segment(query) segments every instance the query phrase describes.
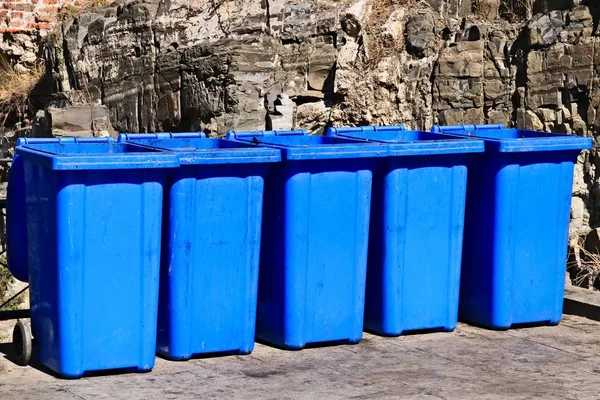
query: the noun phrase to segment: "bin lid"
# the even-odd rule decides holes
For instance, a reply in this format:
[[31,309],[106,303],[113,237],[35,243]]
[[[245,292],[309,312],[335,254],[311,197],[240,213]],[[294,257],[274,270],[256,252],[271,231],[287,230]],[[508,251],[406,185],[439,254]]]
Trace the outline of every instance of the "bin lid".
[[390,143],[390,156],[428,155],[441,154],[448,154],[484,152],[484,142],[480,139],[461,137],[415,130],[406,130],[404,126],[400,125],[396,126],[378,126],[355,127],[330,127],[325,135],[329,136],[350,138],[354,139]]
[[446,126],[434,126],[431,128],[432,132],[439,132],[451,135],[456,135],[462,137],[468,136],[484,140],[486,144],[486,151],[505,152],[524,152],[557,151],[590,149],[593,143],[591,138],[566,134],[542,132],[529,130],[513,129],[506,129],[502,124],[494,124],[490,125],[468,125]]
[[282,159],[296,160],[341,159],[379,157],[387,156],[389,152],[389,145],[385,143],[378,143],[344,138],[310,135],[304,130],[292,130],[288,131],[229,131],[226,139],[238,142],[249,143],[255,145],[281,149]]
[[13,158],[8,182],[6,208],[6,230],[7,234],[6,241],[7,265],[9,270],[16,279],[24,282],[28,282],[28,254],[26,226],[27,221],[25,199],[25,179],[22,159],[16,154]]
[[165,133],[143,134],[119,134],[118,143],[133,143],[151,148],[174,153],[178,155],[181,164],[222,164],[245,163],[258,163],[277,162],[281,160],[281,153],[279,149],[263,148],[243,143],[214,138],[206,138],[205,134],[200,132],[191,133]]
[[170,168],[179,166],[179,161],[177,157],[170,153],[129,143],[117,143],[111,138],[66,138],[36,139],[22,138],[17,141],[16,154],[30,162],[56,170],[89,170],[112,169]]

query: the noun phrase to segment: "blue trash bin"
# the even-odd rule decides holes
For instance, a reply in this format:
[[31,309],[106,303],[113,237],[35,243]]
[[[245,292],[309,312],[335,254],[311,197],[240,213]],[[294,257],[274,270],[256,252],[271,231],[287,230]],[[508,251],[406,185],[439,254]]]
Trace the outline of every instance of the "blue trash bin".
[[358,343],[362,337],[370,203],[373,167],[376,159],[387,155],[388,145],[374,144],[345,139],[320,136],[308,136],[307,131],[265,131],[261,132],[229,132],[228,139],[281,149],[282,163],[272,170],[265,183],[265,199],[259,280],[257,320],[257,338],[282,348],[301,349],[308,343],[339,342]]
[[593,147],[591,138],[514,129],[504,129],[502,125],[466,125],[462,126],[434,126],[432,130],[455,135],[479,137],[485,141],[485,153],[477,157],[469,170],[459,314],[460,319],[481,326],[498,329],[506,329],[518,324],[558,324],[562,316],[569,221],[574,165],[581,150]]
[[458,302],[467,176],[467,168],[473,153],[484,151],[483,141],[458,138],[446,135],[419,131],[407,131],[401,126],[330,128],[326,135],[395,143],[388,157],[381,159],[374,173],[368,259],[364,325],[366,330],[390,336],[418,330],[434,330],[451,331],[456,327],[458,315]]
[[15,150],[23,168],[21,186],[25,192],[26,225],[28,272],[30,287],[31,322],[39,362],[62,377],[77,378],[88,372],[115,369],[147,371],[153,368],[155,349],[162,201],[163,185],[167,175],[167,168],[177,167],[179,163],[175,156],[129,144],[117,144],[109,138],[85,139],[63,138],[59,139],[19,139]]
[[121,134],[119,140],[172,151],[179,155],[181,167],[170,171],[165,197],[157,346],[158,353],[170,359],[183,360],[199,355],[221,352],[250,353],[254,347],[261,226],[263,203],[264,176],[270,164],[281,160],[280,150],[264,148],[218,139],[206,139],[203,133],[154,134]]

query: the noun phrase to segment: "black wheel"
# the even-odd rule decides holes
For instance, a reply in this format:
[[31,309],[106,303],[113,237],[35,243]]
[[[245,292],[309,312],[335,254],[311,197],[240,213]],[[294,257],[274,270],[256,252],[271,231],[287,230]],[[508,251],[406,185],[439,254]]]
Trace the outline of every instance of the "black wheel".
[[30,330],[23,322],[19,320],[15,326],[13,332],[13,345],[15,352],[15,360],[18,365],[24,366],[28,365],[31,358],[32,350],[32,340]]

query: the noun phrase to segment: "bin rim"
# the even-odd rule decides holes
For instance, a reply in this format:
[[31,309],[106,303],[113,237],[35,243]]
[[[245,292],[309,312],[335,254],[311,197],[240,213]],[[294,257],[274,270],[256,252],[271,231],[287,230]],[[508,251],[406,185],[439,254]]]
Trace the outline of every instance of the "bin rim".
[[[326,136],[346,138],[358,140],[364,140],[374,142],[387,143],[390,147],[390,156],[420,156],[442,154],[477,153],[484,151],[484,142],[478,138],[474,138],[458,137],[441,133],[416,130],[408,130],[402,125],[395,126],[378,126],[356,127],[330,127],[327,131]],[[374,133],[379,132],[420,132],[430,134],[439,135],[441,139],[431,140],[411,140],[401,141],[359,137],[361,134]]]
[[305,130],[276,130],[274,131],[229,131],[227,134],[227,140],[251,144],[257,146],[275,148],[281,150],[282,159],[291,160],[313,160],[336,159],[363,158],[375,158],[388,156],[390,150],[388,144],[344,138],[337,138],[344,141],[344,143],[332,144],[324,144],[312,146],[302,145],[290,145],[274,143],[269,143],[267,139],[277,136],[316,137],[310,134]]
[[179,166],[179,160],[175,155],[157,150],[153,152],[115,153],[71,153],[65,155],[45,149],[45,145],[68,144],[94,144],[125,145],[147,150],[132,143],[116,143],[111,137],[97,138],[82,138],[63,137],[59,138],[19,138],[15,150],[18,155],[29,162],[54,170],[96,170],[129,169],[172,168]]
[[181,165],[214,164],[257,163],[269,163],[281,161],[281,151],[277,149],[251,146],[243,143],[239,143],[240,147],[236,148],[220,148],[192,149],[186,150],[170,148],[167,143],[171,140],[186,139],[199,139],[209,141],[222,141],[232,143],[236,143],[219,138],[207,138],[203,132],[191,132],[189,133],[166,133],[136,134],[122,133],[118,135],[118,143],[131,143],[146,148],[157,150],[176,155]]
[[23,160],[17,153],[13,158],[9,176],[7,188],[6,209],[6,241],[7,267],[14,277],[20,281],[24,282],[28,282],[28,253],[26,225],[27,219],[26,215],[25,192],[25,180],[23,166]]
[[[486,151],[501,152],[530,152],[553,151],[579,151],[593,148],[593,142],[591,137],[583,137],[561,133],[554,133],[512,128],[506,128],[501,124],[492,124],[490,125],[466,125],[444,126],[434,125],[431,129],[431,133],[443,133],[449,135],[461,137],[467,136],[483,140],[485,144]],[[545,136],[535,137],[509,138],[491,138],[480,135],[476,132],[484,130],[511,130],[524,133],[537,134],[542,134]]]

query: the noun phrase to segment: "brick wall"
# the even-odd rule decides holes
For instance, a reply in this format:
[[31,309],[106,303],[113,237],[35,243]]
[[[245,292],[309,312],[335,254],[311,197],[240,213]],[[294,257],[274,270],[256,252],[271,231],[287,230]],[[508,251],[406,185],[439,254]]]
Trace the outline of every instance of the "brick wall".
[[0,33],[11,32],[29,32],[37,30],[46,31],[52,28],[58,20],[58,15],[63,7],[80,7],[92,2],[88,0],[0,0]]

